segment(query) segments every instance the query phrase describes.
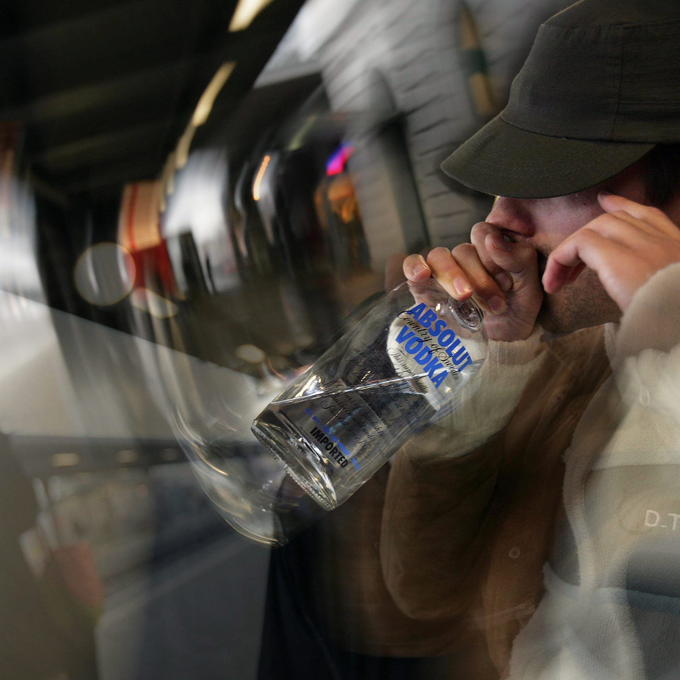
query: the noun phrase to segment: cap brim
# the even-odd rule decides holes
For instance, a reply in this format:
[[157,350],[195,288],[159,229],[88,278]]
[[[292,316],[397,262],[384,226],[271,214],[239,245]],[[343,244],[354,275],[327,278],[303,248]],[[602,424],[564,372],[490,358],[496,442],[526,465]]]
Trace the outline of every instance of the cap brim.
[[470,188],[489,194],[515,198],[547,198],[574,193],[596,185],[614,176],[638,160],[653,148],[656,144],[606,142],[569,139],[546,136],[523,130],[512,125],[497,116],[460,147],[440,165],[442,170],[450,177]]

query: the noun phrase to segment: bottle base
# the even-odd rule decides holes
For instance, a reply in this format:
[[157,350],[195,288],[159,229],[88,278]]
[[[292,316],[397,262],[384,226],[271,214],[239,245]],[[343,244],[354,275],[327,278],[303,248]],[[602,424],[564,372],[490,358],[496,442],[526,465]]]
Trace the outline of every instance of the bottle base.
[[333,510],[338,506],[336,493],[323,465],[321,452],[314,446],[285,414],[267,409],[255,421],[251,429],[259,441],[268,448],[275,458],[284,463],[291,478],[305,490],[309,496],[326,510]]

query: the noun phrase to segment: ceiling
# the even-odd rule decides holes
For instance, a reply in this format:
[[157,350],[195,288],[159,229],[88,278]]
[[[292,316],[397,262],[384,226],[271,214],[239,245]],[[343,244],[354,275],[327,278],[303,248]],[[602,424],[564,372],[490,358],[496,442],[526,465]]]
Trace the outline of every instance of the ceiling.
[[187,125],[200,96],[221,64],[232,60],[237,65],[217,98],[215,111],[233,112],[249,91],[300,8],[304,0],[273,0],[244,31],[229,33],[229,26],[237,0],[5,0],[0,10],[0,61],[9,67],[0,70],[0,121],[21,123],[23,131],[22,162],[53,195],[65,198],[118,191],[121,183],[158,177],[166,160]]

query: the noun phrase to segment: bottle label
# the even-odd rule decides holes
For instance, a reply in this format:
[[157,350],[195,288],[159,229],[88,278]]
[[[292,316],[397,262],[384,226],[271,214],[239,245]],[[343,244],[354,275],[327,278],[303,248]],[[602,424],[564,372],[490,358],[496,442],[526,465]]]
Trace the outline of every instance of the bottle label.
[[412,308],[402,311],[391,325],[388,340],[388,353],[397,372],[401,377],[410,377],[417,376],[423,393],[429,393],[428,383],[439,389],[449,375],[455,380],[459,380],[461,371],[473,362],[468,351],[457,335],[434,310],[421,303]]

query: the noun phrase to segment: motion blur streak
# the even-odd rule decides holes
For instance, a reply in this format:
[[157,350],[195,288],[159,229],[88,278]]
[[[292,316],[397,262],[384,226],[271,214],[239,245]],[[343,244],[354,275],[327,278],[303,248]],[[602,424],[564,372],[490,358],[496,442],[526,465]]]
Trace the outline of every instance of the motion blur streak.
[[[200,0],[6,0],[0,43],[7,67],[0,74],[0,487],[0,677],[15,680],[173,680],[215,678],[257,680],[380,680],[449,678],[447,658],[428,659],[448,645],[435,624],[402,616],[383,585],[377,558],[385,477],[381,475],[340,514],[328,518],[251,433],[252,420],[290,380],[300,375],[383,294],[385,265],[395,254],[460,243],[489,209],[489,199],[449,182],[438,169],[443,158],[501,108],[540,21],[565,6],[569,0]],[[477,678],[452,662],[455,676]]]
[[272,0],[239,0],[228,30],[234,32],[244,30],[251,24],[254,19]]
[[216,98],[237,64],[230,62],[222,65],[215,74],[200,98],[192,117],[192,124],[196,127],[203,125],[207,120],[209,116]]
[[261,197],[261,193],[260,191],[262,182],[266,171],[269,164],[271,160],[271,156],[267,155],[263,159],[255,179],[253,186],[253,198],[255,201],[259,201]]

